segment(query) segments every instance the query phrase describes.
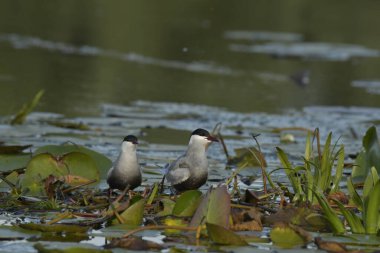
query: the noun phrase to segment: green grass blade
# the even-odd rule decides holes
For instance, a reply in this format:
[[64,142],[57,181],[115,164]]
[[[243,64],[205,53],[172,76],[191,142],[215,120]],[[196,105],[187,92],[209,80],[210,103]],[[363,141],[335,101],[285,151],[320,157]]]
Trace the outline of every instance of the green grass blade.
[[318,182],[318,189],[322,191],[323,192],[325,192],[329,186],[329,184],[331,176],[331,155],[330,150],[332,133],[330,132],[327,138],[325,143],[321,161],[320,175],[321,175]]
[[342,144],[339,150],[338,150],[337,154],[338,162],[337,160],[336,170],[332,187],[331,192],[335,192],[339,190],[339,183],[342,177],[344,165],[344,156],[345,154],[343,145]]
[[345,232],[345,228],[342,222],[339,218],[337,214],[336,214],[328,203],[327,199],[321,194],[317,193],[315,193],[315,197],[316,197],[321,207],[326,218],[331,226],[332,229],[335,234],[342,234]]
[[364,220],[366,231],[366,233],[371,234],[376,234],[379,228],[378,227],[379,220],[380,196],[380,181],[377,181],[377,182],[372,190],[367,197],[364,202]]
[[347,186],[349,194],[353,203],[357,206],[358,210],[363,210],[363,202],[361,198],[355,189],[354,184],[353,186],[352,178],[350,177],[348,178],[347,179]]
[[306,193],[307,195],[307,199],[311,204],[313,201],[314,179],[314,177],[312,173],[311,166],[309,162],[312,157],[312,143],[311,139],[312,133],[308,131],[308,135],[307,135],[305,148],[304,161],[305,173],[306,183],[305,187],[307,187]]
[[278,147],[276,147],[277,153],[281,163],[284,167],[285,168],[285,172],[287,176],[288,177],[294,191],[294,193],[297,193],[299,188],[297,185],[297,178],[294,172],[294,168],[293,167],[289,161],[288,157],[282,149]]
[[351,211],[345,208],[345,206],[340,202],[338,200],[332,199],[333,200],[335,204],[337,204],[343,216],[344,216],[348,223],[353,233],[361,234],[365,234],[365,232],[366,232],[361,219],[357,216]]
[[11,121],[10,124],[12,125],[23,124],[28,114],[30,114],[33,110],[38,104],[40,100],[44,93],[44,90],[40,90],[34,97],[30,103],[24,104],[20,111],[17,113]]

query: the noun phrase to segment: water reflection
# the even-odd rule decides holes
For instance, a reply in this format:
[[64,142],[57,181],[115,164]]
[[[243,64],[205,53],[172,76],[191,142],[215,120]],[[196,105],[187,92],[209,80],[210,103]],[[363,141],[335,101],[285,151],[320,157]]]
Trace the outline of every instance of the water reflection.
[[[12,114],[39,89],[44,88],[47,92],[40,110],[57,112],[69,115],[98,115],[101,102],[127,104],[134,100],[167,101],[211,105],[244,112],[256,111],[279,112],[285,109],[316,105],[361,105],[375,107],[380,106],[377,93],[369,94],[350,85],[353,80],[379,80],[379,46],[380,36],[375,25],[379,20],[376,1],[347,2],[343,5],[337,1],[306,2],[301,0],[291,1],[246,1],[242,3],[209,0],[180,3],[172,0],[158,3],[144,1],[131,1],[97,2],[77,1],[53,2],[41,4],[27,2],[1,1],[0,9],[0,114]],[[310,73],[307,85],[294,85],[294,74],[306,70]]]

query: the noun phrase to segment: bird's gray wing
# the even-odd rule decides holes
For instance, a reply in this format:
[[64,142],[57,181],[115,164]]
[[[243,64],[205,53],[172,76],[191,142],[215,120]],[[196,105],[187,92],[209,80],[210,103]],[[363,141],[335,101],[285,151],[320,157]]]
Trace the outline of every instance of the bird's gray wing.
[[175,185],[185,181],[190,177],[190,171],[189,167],[190,167],[186,161],[185,157],[180,157],[180,158],[168,166],[166,176],[167,181],[173,185]]

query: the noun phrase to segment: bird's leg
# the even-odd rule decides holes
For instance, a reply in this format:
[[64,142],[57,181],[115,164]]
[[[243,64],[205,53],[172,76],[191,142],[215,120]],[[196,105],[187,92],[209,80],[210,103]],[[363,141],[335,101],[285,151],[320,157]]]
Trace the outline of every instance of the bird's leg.
[[162,179],[160,184],[160,188],[159,193],[162,194],[164,189],[164,185],[165,177],[167,175],[164,175]]
[[109,202],[110,203],[111,203],[112,191],[111,187],[110,189],[109,187],[107,191]]
[[126,194],[129,190],[130,189],[130,185],[127,185],[125,188],[115,201],[115,202],[119,202]]

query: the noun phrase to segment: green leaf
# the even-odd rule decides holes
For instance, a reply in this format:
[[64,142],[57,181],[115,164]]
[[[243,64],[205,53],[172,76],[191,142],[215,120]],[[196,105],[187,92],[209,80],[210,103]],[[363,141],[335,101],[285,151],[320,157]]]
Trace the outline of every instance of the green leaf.
[[159,185],[158,183],[154,183],[153,190],[152,188],[151,194],[150,194],[146,204],[149,205],[151,205],[158,192]]
[[374,186],[377,182],[379,179],[379,177],[375,168],[373,166],[370,171],[370,172],[366,178],[365,183],[364,181],[363,192],[363,199],[366,199],[369,194],[372,190]]
[[330,132],[326,140],[323,150],[323,154],[322,154],[320,171],[319,175],[320,175],[317,182],[317,190],[319,190],[323,192],[327,192],[326,191],[329,186],[331,177],[332,165],[330,150],[331,143],[332,133]]
[[277,147],[276,147],[278,158],[279,158],[281,163],[284,167],[285,168],[285,172],[288,178],[289,179],[295,194],[299,193],[300,195],[299,189],[299,185],[296,175],[295,177],[294,169],[285,153],[281,148]]
[[282,248],[293,248],[293,247],[305,245],[307,241],[307,239],[288,225],[281,223],[279,224],[278,224],[272,229],[270,233],[270,237],[274,245],[275,245]]
[[103,179],[105,177],[110,167],[112,167],[112,161],[104,155],[80,145],[77,145],[69,143],[64,143],[66,144],[58,145],[49,145],[43,146],[37,149],[34,154],[50,153],[54,156],[62,156],[68,153],[73,152],[78,152],[86,154],[90,156],[94,161],[100,173],[100,175]]
[[338,207],[343,215],[347,221],[353,233],[361,234],[365,234],[365,229],[363,225],[362,220],[351,211],[347,209],[346,208],[342,203],[335,199],[332,199]]
[[205,197],[203,197],[191,221],[190,226],[198,226],[206,222],[214,224],[228,228],[229,224],[230,211],[231,211],[230,200],[231,202],[230,196],[225,185],[221,186],[214,188],[210,188]]
[[347,177],[347,185],[348,191],[350,195],[352,201],[357,207],[359,211],[363,210],[363,201],[361,197],[359,195],[355,189],[352,180],[350,176],[348,179]]
[[31,158],[31,154],[1,154],[0,157],[0,171],[4,172],[9,171],[16,169],[25,168],[27,164]]
[[325,197],[321,194],[315,193],[315,197],[316,197],[321,207],[324,214],[325,214],[326,218],[331,226],[331,228],[335,234],[342,234],[345,232],[345,228],[342,222],[337,215],[330,206],[328,202]]
[[41,243],[37,243],[33,246],[38,252],[39,253],[112,253],[112,250],[108,250],[92,248],[80,247],[70,247],[62,249],[58,249],[54,248],[46,247]]
[[181,217],[192,217],[195,212],[199,204],[202,193],[200,191],[196,190],[191,190],[183,192],[177,200],[173,210],[173,215]]
[[23,124],[28,114],[29,114],[32,112],[39,102],[44,93],[44,90],[40,90],[34,97],[32,101],[26,104],[24,104],[20,111],[17,113],[11,121],[11,125],[22,124]]
[[163,216],[167,216],[172,214],[174,206],[175,206],[175,202],[167,198],[164,198],[160,200],[160,201],[163,206],[163,210],[157,213],[157,215],[158,217]]
[[24,229],[33,230],[44,232],[69,233],[83,233],[87,232],[90,228],[90,227],[74,225],[58,224],[42,224],[28,223],[26,224],[19,224],[20,227]]
[[363,139],[363,150],[359,154],[356,160],[355,165],[352,172],[352,178],[354,182],[364,182],[370,170],[370,168],[374,166],[377,170],[378,174],[380,174],[380,146],[378,137],[377,132],[375,126],[371,126],[367,131]]
[[206,223],[206,226],[208,234],[212,241],[218,244],[229,245],[248,245],[248,243],[238,235],[230,230],[226,229],[225,227],[214,224],[208,223]]
[[60,157],[55,157],[48,153],[36,155],[29,161],[24,175],[20,183],[22,191],[26,194],[34,196],[38,196],[45,195],[44,185],[43,181],[49,176],[52,175],[56,177],[71,176],[64,178],[68,184],[75,185],[82,182],[69,182],[66,180],[72,179],[74,175],[76,179],[82,179],[85,181],[99,180],[99,173],[95,163],[91,157],[83,153],[76,152],[72,152]]
[[[129,207],[122,213],[120,215],[123,220],[123,224],[126,224],[132,226],[138,226],[142,224],[144,211],[145,201],[145,199],[141,199]],[[121,223],[116,219],[114,219],[112,223],[113,225],[117,224]]]
[[372,190],[368,196],[364,201],[364,222],[367,234],[376,234],[379,229],[378,225],[379,221],[380,195],[380,181],[377,181],[377,182]]
[[[250,147],[248,148],[239,148],[234,150],[236,154],[236,156],[231,158],[229,162],[231,164],[237,164],[238,167],[245,165],[245,167],[250,166],[254,167],[257,166],[261,166],[261,162],[258,160],[261,159],[265,168],[267,164],[261,152],[254,147]],[[254,153],[255,155],[252,154]]]
[[333,184],[331,191],[331,193],[335,192],[339,190],[339,184],[342,177],[344,165],[344,156],[345,154],[343,145],[341,145],[341,146],[337,153],[338,160],[337,162]]

